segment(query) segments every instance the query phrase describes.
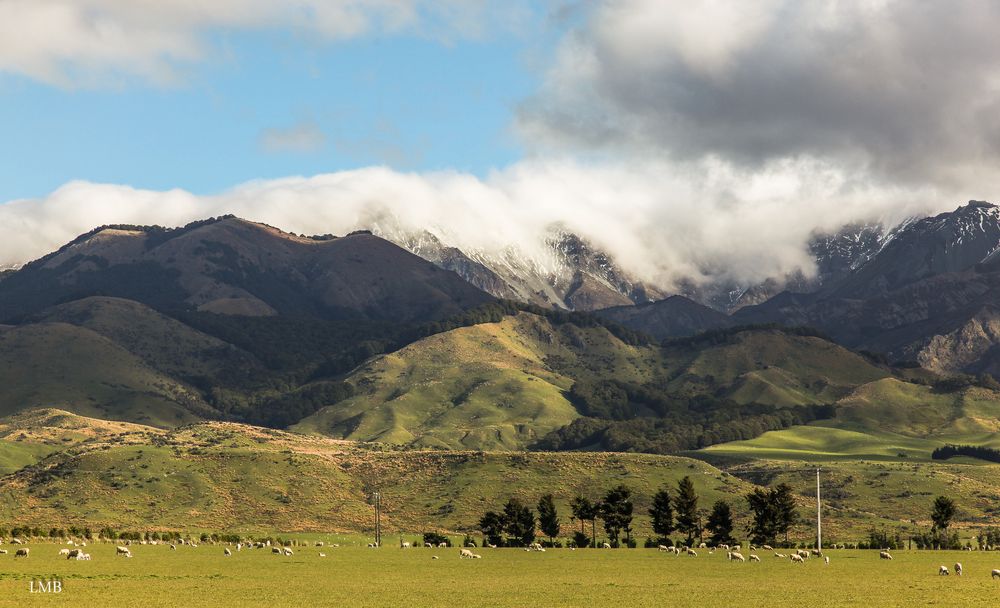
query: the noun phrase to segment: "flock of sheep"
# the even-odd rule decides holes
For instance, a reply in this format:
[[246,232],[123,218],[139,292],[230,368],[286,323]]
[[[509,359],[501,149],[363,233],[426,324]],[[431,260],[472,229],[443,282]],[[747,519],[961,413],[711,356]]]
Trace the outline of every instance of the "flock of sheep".
[[[727,560],[737,562],[761,562],[759,555],[753,552],[759,550],[751,543],[748,558],[741,553],[742,545],[721,544],[712,548],[701,542],[697,549],[706,550],[710,556],[717,550],[726,552]],[[775,557],[781,559],[787,558],[793,563],[803,563],[812,557],[822,558],[826,565],[830,565],[830,557],[823,555],[822,551],[815,549],[810,550],[800,549],[788,554],[778,552],[768,545],[763,545],[758,549],[772,552]],[[294,556],[293,550],[287,546],[272,545],[271,541],[239,542],[234,546],[237,552],[245,549],[271,549],[271,553],[280,556]],[[84,541],[77,542],[70,540],[65,544],[73,546],[60,549],[58,555],[67,559],[86,561],[91,559],[91,555],[83,550],[88,544]],[[698,553],[695,549],[685,546],[672,546],[658,545],[658,551],[671,553],[677,556],[684,555],[697,557]],[[132,558],[129,541],[125,541],[125,545],[116,545],[116,557]],[[482,555],[475,553],[466,547],[459,551],[459,559],[482,559]],[[30,554],[30,547],[20,547],[15,550],[15,558],[28,558]],[[541,544],[536,542],[523,549],[528,552],[545,552],[546,550]],[[957,561],[952,568],[956,576],[963,576],[963,565]],[[893,560],[893,556],[886,549],[879,552],[880,560]],[[945,565],[941,565],[938,570],[938,575],[947,576],[953,572]],[[424,543],[424,548],[446,548],[448,543],[443,542],[438,544]],[[326,547],[337,548],[339,544],[326,544],[322,541],[316,541],[314,546],[320,548]],[[223,555],[230,558],[233,554],[231,545],[223,547]],[[991,574],[992,579],[1000,579],[1000,569],[992,569]],[[24,541],[18,538],[11,538],[10,545],[23,545]],[[407,549],[416,546],[408,542],[400,542],[400,548]],[[196,543],[182,539],[178,543],[198,547]],[[368,543],[368,548],[379,548],[376,543]],[[8,554],[8,550],[0,548],[0,555]],[[176,544],[169,543],[170,550],[176,550]],[[603,548],[611,549],[611,545],[603,542]],[[496,545],[488,544],[483,546],[496,549]],[[158,545],[157,541],[148,541],[148,544]],[[319,557],[326,557],[325,553],[319,551]],[[431,559],[438,559],[438,555],[433,555]],[[140,543],[147,544],[147,540]]]

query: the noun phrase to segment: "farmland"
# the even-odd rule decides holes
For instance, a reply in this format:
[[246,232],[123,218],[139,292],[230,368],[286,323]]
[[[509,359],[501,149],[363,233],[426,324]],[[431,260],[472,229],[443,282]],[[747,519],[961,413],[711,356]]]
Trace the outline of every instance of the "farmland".
[[[303,606],[307,605],[364,606],[376,605],[551,606],[613,605],[630,607],[676,605],[719,606],[748,605],[870,606],[876,596],[881,607],[928,605],[950,606],[987,605],[1000,591],[1000,581],[990,579],[990,570],[1000,566],[1000,553],[896,551],[894,561],[880,561],[875,551],[831,550],[829,566],[814,558],[799,566],[761,551],[762,563],[729,563],[723,552],[678,557],[648,549],[584,550],[551,549],[542,554],[513,549],[479,549],[482,560],[460,560],[456,548],[434,549],[364,548],[361,539],[315,535],[308,539],[343,542],[340,548],[297,547],[292,557],[273,556],[267,549],[246,550],[225,558],[220,545],[179,546],[175,552],[164,546],[133,546],[133,559],[114,557],[114,544],[92,544],[88,549],[94,557],[90,562],[68,561],[57,556],[60,545],[47,543],[32,544],[30,559],[13,559],[12,554],[0,556],[0,597],[21,606],[45,605],[186,606]],[[61,594],[30,594],[29,583],[41,577],[59,577],[64,588]],[[938,566],[958,561],[964,564],[965,576],[937,576]]]

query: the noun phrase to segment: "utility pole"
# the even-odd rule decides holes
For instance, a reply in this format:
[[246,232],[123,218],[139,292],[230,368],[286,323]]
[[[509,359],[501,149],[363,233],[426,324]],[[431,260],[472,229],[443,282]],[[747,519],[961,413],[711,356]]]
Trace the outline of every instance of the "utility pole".
[[817,466],[816,473],[816,489],[817,511],[817,550],[822,550],[821,512],[820,478],[820,470]]
[[373,499],[375,511],[375,545],[379,547],[381,546],[381,492],[375,491],[373,495]]

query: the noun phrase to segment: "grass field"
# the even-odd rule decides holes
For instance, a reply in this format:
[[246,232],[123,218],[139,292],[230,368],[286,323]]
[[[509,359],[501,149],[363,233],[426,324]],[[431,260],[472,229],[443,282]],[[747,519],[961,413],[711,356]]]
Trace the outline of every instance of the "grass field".
[[[879,606],[991,606],[1000,591],[1000,581],[990,578],[990,571],[1000,566],[1000,553],[896,551],[893,561],[880,561],[875,551],[827,551],[832,560],[828,567],[815,558],[800,566],[761,552],[762,563],[729,563],[722,552],[682,558],[652,550],[549,550],[542,554],[513,549],[479,550],[482,560],[459,560],[458,549],[369,549],[355,545],[336,548],[299,547],[292,557],[272,556],[268,550],[245,550],[224,558],[222,546],[178,547],[176,552],[163,545],[133,547],[133,559],[114,557],[114,545],[90,545],[91,561],[68,561],[57,556],[59,544],[34,544],[29,559],[14,559],[11,554],[0,556],[0,603],[22,606],[65,605],[136,607],[161,606],[446,606],[698,606],[703,607],[808,605],[812,607]],[[31,580],[58,576],[64,589],[59,595],[28,593]],[[965,576],[937,576],[940,564],[952,568],[956,560],[963,563]]]

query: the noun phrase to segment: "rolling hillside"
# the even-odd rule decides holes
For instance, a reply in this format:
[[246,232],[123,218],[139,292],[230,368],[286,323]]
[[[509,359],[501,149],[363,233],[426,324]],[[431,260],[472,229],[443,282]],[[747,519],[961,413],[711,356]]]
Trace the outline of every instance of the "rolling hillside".
[[699,407],[709,411],[746,405],[758,415],[783,409],[832,403],[863,384],[890,376],[890,372],[853,353],[820,338],[775,329],[735,330],[661,346],[627,344],[603,327],[580,327],[524,312],[501,321],[461,328],[426,338],[393,353],[376,358],[347,376],[345,381],[354,387],[355,396],[323,409],[294,426],[294,430],[351,439],[421,446],[484,449],[523,449],[582,418],[607,420],[604,430],[616,420],[657,420],[687,423]]
[[43,445],[73,434],[68,446],[0,480],[0,515],[6,524],[114,526],[118,528],[257,531],[281,530],[369,531],[372,513],[367,499],[375,488],[383,493],[383,522],[388,531],[418,532],[430,529],[457,532],[472,530],[481,514],[515,495],[532,505],[543,492],[555,492],[568,535],[573,526],[568,517],[568,502],[577,492],[593,497],[616,484],[627,483],[636,493],[637,534],[648,534],[647,503],[657,488],[690,474],[705,502],[723,498],[734,501],[751,486],[693,459],[667,456],[602,454],[490,453],[463,451],[387,451],[373,445],[364,445],[228,423],[200,423],[169,431],[135,425],[114,425],[48,409],[0,424],[0,430],[31,425],[34,435],[10,441],[26,445]]
[[721,462],[713,457],[727,456],[734,459],[837,460],[848,458],[862,458],[878,460],[893,460],[906,459],[928,461],[934,448],[947,444],[968,444],[1000,447],[1000,393],[975,386],[952,392],[939,392],[930,387],[888,378],[861,386],[837,403],[836,417],[807,425],[769,432],[749,440],[711,446],[704,451],[710,461]]

